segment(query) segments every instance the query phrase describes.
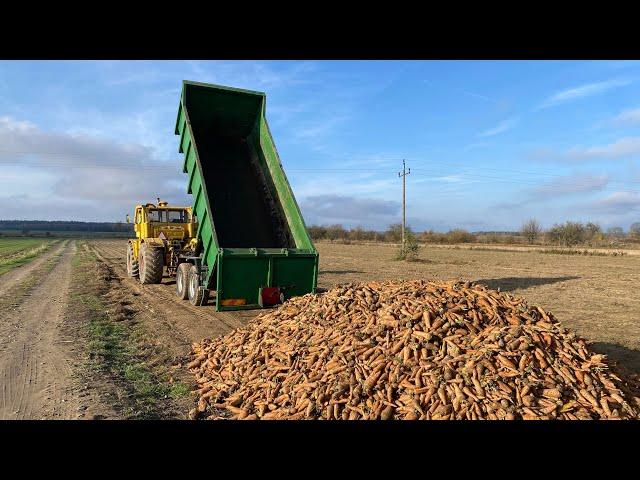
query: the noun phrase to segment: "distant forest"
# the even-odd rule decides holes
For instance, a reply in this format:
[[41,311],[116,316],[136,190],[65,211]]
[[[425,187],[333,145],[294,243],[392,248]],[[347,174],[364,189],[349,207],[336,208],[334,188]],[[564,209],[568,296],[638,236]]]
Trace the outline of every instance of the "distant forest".
[[0,220],[0,231],[7,230],[16,231],[26,235],[32,232],[103,232],[126,233],[133,232],[133,224],[129,224],[122,222],[91,222],[69,221],[54,221],[10,220]]

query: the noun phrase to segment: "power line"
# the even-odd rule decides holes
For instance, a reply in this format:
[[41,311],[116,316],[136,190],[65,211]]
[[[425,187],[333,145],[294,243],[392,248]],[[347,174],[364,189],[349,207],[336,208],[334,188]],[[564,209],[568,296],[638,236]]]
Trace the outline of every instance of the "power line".
[[411,173],[410,168],[407,171],[405,161],[403,158],[403,168],[402,172],[398,172],[398,176],[402,178],[402,248],[404,252],[405,246],[405,236],[406,214],[406,176]]
[[[6,153],[16,155],[48,155],[70,157],[89,159],[90,158],[100,158],[105,155],[90,155],[78,153],[56,152],[30,151],[20,151],[0,149],[0,153]],[[307,171],[312,172],[325,171],[329,172],[356,171],[384,172],[385,168],[366,168],[358,167],[356,168],[288,168],[287,171]],[[517,170],[484,166],[481,166],[482,170],[486,170],[499,172],[512,173],[523,175],[533,175],[562,178],[566,175],[546,172],[537,172]],[[430,161],[432,163],[441,166],[456,166],[470,168],[478,168],[478,166],[460,162],[443,161],[439,162]],[[161,163],[167,163],[172,162],[181,164],[183,160],[179,158],[174,158],[170,159],[152,159]],[[382,161],[389,162],[398,161],[402,159],[397,158],[395,159],[382,159]],[[414,171],[423,171],[422,167],[414,168]],[[135,160],[136,156],[132,154],[126,154]],[[148,165],[149,168],[157,168],[153,165]],[[389,166],[386,170],[392,171]]]
[[[174,165],[117,163],[104,164],[96,163],[75,164],[46,162],[34,162],[0,161],[0,165],[38,168],[91,169],[95,168],[111,170],[118,170],[177,171],[181,172],[182,160],[176,159],[174,160],[158,160],[158,162],[175,162]],[[528,185],[538,187],[542,190],[553,185],[542,185],[538,182],[519,179],[473,173],[450,171],[445,172],[421,168],[414,168],[416,177],[432,176],[436,175],[443,177],[463,177],[475,179],[483,179],[518,185]],[[288,172],[340,173],[345,172],[369,172],[383,174],[391,169],[335,168],[286,168]],[[614,180],[608,180],[606,184],[623,185],[640,183],[632,180],[625,182]],[[573,187],[590,187],[593,183],[587,182],[570,182]],[[488,170],[510,172],[518,172],[513,170],[497,169],[483,166],[481,170]],[[566,178],[566,175],[537,173],[541,175],[557,178]],[[638,190],[626,188],[618,191],[633,193],[640,193]],[[447,166],[453,163],[440,162],[440,166]],[[519,172],[523,174],[532,174],[535,172]],[[82,157],[86,158],[98,158],[96,157]],[[473,167],[465,165],[469,168]]]

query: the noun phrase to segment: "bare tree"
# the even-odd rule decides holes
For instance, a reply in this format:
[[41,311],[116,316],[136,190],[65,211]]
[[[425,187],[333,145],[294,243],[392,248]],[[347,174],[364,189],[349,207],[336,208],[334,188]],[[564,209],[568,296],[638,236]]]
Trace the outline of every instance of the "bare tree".
[[611,227],[607,230],[607,234],[612,237],[620,238],[624,236],[624,231],[622,227]]
[[533,243],[541,232],[541,228],[539,223],[535,219],[531,219],[522,225],[521,232],[526,239],[528,243]]
[[631,225],[629,229],[629,233],[632,237],[636,238],[640,238],[640,222],[636,222],[632,224]]

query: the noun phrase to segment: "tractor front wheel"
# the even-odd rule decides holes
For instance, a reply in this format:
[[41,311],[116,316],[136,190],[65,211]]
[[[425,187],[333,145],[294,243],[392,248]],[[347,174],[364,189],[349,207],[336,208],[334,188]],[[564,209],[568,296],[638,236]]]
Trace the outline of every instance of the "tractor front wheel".
[[200,277],[198,269],[195,265],[191,265],[189,272],[188,291],[188,296],[190,303],[196,306],[201,306],[206,304],[208,300],[209,294],[209,290],[200,288]]
[[139,272],[139,276],[141,284],[157,284],[161,282],[163,274],[164,254],[163,249],[155,247],[150,247],[145,243],[140,246]]
[[178,297],[182,300],[186,300],[189,295],[189,277],[190,269],[192,265],[189,263],[180,263],[177,269],[176,278],[176,292]]
[[127,252],[127,272],[128,276],[133,278],[138,277],[139,273],[139,266],[138,261],[134,258],[134,254],[132,245],[128,243]]

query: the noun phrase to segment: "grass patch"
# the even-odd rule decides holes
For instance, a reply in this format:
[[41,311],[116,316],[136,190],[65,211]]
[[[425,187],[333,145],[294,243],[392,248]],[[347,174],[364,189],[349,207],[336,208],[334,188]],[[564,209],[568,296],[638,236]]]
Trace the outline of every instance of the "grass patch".
[[44,243],[50,242],[54,241],[52,239],[36,238],[28,238],[15,237],[11,238],[0,238],[0,258],[8,256],[26,249],[34,248]]
[[22,281],[11,288],[0,298],[0,310],[6,311],[13,306],[19,305],[22,297],[28,293],[32,288],[36,286],[45,275],[54,268],[62,255],[62,251],[49,258],[39,266],[28,274]]
[[0,239],[0,275],[1,275],[17,267],[25,264],[36,258],[51,248],[55,244],[59,242],[56,240],[44,240],[46,241],[31,239]]
[[170,395],[174,398],[181,398],[189,396],[192,390],[190,386],[182,382],[176,382],[171,385],[170,391]]
[[98,383],[107,383],[101,387],[114,391],[118,401],[112,407],[131,419],[149,419],[166,418],[164,404],[169,397],[176,398],[188,394],[190,388],[179,383],[170,384],[170,377],[166,369],[149,365],[147,361],[150,347],[143,343],[147,335],[143,328],[128,320],[116,321],[108,316],[109,303],[104,295],[110,288],[104,264],[100,263],[92,251],[83,248],[79,241],[79,247],[72,263],[74,270],[74,291],[70,303],[70,311],[75,311],[85,319],[84,332],[86,336],[86,372]]

